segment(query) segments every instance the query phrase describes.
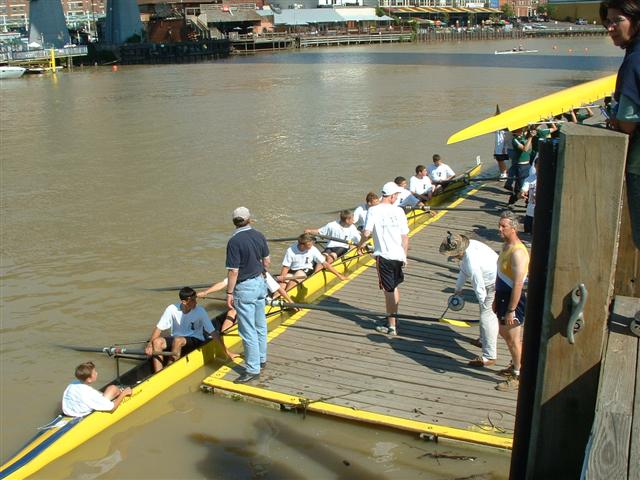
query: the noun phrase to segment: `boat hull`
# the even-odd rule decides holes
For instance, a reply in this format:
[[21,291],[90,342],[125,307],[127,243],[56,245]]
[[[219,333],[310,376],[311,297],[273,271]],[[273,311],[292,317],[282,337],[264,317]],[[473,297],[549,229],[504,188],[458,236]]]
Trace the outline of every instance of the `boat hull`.
[[25,73],[26,69],[21,67],[9,66],[0,66],[0,79],[8,79],[19,78]]
[[[22,479],[28,477],[143,406],[162,392],[214,360],[222,352],[217,352],[215,343],[210,341],[203,346],[191,352],[156,374],[152,374],[150,361],[145,363],[126,372],[112,383],[131,386],[133,394],[125,399],[114,413],[94,412],[83,418],[60,417],[60,423],[40,432],[33,438],[15,455],[0,468],[0,479]],[[309,303],[334,285],[337,279],[330,271],[322,270],[311,276],[288,293],[294,301],[300,303]],[[434,195],[430,205],[434,206],[442,204],[468,185],[470,179],[480,173],[482,165],[478,164],[465,172],[456,180],[447,185],[438,195]],[[371,260],[371,255],[358,255],[354,248],[332,264],[341,273],[349,273]],[[280,324],[286,312],[277,306],[267,306],[266,310],[270,330]],[[430,216],[421,210],[408,212],[407,216],[412,230],[429,220]],[[226,345],[231,348],[242,342],[235,327],[225,334]]]

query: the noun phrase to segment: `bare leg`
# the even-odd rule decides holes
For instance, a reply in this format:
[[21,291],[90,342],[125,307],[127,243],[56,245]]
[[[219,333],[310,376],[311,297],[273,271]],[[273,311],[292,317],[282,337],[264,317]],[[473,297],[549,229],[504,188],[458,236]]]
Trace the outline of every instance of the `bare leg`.
[[217,341],[222,348],[228,358],[232,360],[235,358],[239,357],[239,355],[232,352],[227,348],[224,342],[224,333],[228,331],[235,323],[236,314],[237,314],[235,310],[229,310],[226,317],[221,326],[221,330],[220,334],[214,334],[213,339]]
[[182,349],[186,344],[186,339],[183,337],[174,337],[173,342],[172,348],[171,352],[173,353],[173,357],[168,357],[167,362],[167,366],[180,358]]
[[[157,337],[152,343],[153,351],[159,352],[164,351],[167,347],[166,340],[162,337]],[[154,372],[158,372],[164,368],[162,357],[154,356],[152,358],[152,363],[154,370]]]
[[109,400],[113,400],[115,398],[120,394],[120,390],[117,386],[113,385],[109,385],[105,390],[103,394],[103,396]]
[[393,292],[384,291],[386,311],[388,315],[388,320],[389,326],[395,328],[397,323],[396,315],[398,310],[400,297],[399,291],[396,287]]
[[502,174],[506,174],[507,172],[507,166],[505,161],[503,160],[497,160],[499,171]]
[[500,335],[503,337],[511,354],[514,368],[514,370],[519,371],[521,366],[522,336],[522,326],[518,325],[510,326],[501,324],[499,328]]

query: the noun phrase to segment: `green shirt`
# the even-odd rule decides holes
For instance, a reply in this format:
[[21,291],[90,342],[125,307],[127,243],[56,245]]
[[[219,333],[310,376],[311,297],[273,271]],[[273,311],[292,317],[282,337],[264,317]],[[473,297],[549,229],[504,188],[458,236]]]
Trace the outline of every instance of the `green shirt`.
[[512,143],[514,150],[514,164],[520,164],[529,163],[531,155],[531,147],[527,150],[521,150],[520,146],[525,146],[527,142],[527,138],[524,134],[513,138]]

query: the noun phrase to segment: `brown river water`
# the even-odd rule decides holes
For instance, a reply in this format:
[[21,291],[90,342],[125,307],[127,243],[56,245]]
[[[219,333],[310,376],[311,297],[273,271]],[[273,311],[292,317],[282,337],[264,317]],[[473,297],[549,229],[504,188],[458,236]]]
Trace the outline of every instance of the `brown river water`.
[[[608,74],[618,67],[622,54],[606,37],[532,40],[525,47],[541,51],[535,55],[495,56],[492,51],[514,47],[510,42],[491,42],[348,47],[270,54],[203,64],[82,69],[51,76],[33,76],[0,83],[1,200],[0,457],[4,461],[56,413],[61,395],[77,364],[94,359],[104,382],[115,375],[114,363],[108,358],[61,349],[60,344],[97,346],[139,341],[148,336],[166,305],[177,300],[175,292],[153,292],[148,288],[211,282],[224,276],[225,243],[233,229],[229,213],[241,204],[253,211],[257,227],[268,236],[294,236],[307,226],[320,226],[333,218],[331,211],[359,204],[365,194],[398,175],[410,176],[417,163],[427,164],[434,152],[460,171],[480,155],[492,169],[492,135],[445,147],[448,135],[493,113],[498,102],[503,110],[559,89]],[[315,417],[307,418],[199,393],[198,384],[213,368],[209,366],[37,474],[36,478],[456,478],[460,477],[507,478],[509,453],[461,445],[424,443],[413,436]],[[475,461],[436,459],[423,455],[429,451],[477,457]],[[272,251],[274,265],[279,265],[285,245],[276,244]],[[213,316],[220,304],[204,304]]]

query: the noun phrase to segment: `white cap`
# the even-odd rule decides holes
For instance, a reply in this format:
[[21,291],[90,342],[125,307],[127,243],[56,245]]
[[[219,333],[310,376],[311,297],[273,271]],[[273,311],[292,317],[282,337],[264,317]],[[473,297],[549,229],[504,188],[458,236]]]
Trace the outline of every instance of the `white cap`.
[[384,197],[390,196],[396,193],[400,193],[404,190],[394,182],[388,182],[384,184],[384,185],[381,192]]
[[239,218],[243,220],[247,220],[251,217],[250,212],[248,208],[244,207],[238,207],[233,211],[232,215],[232,219],[233,219]]

